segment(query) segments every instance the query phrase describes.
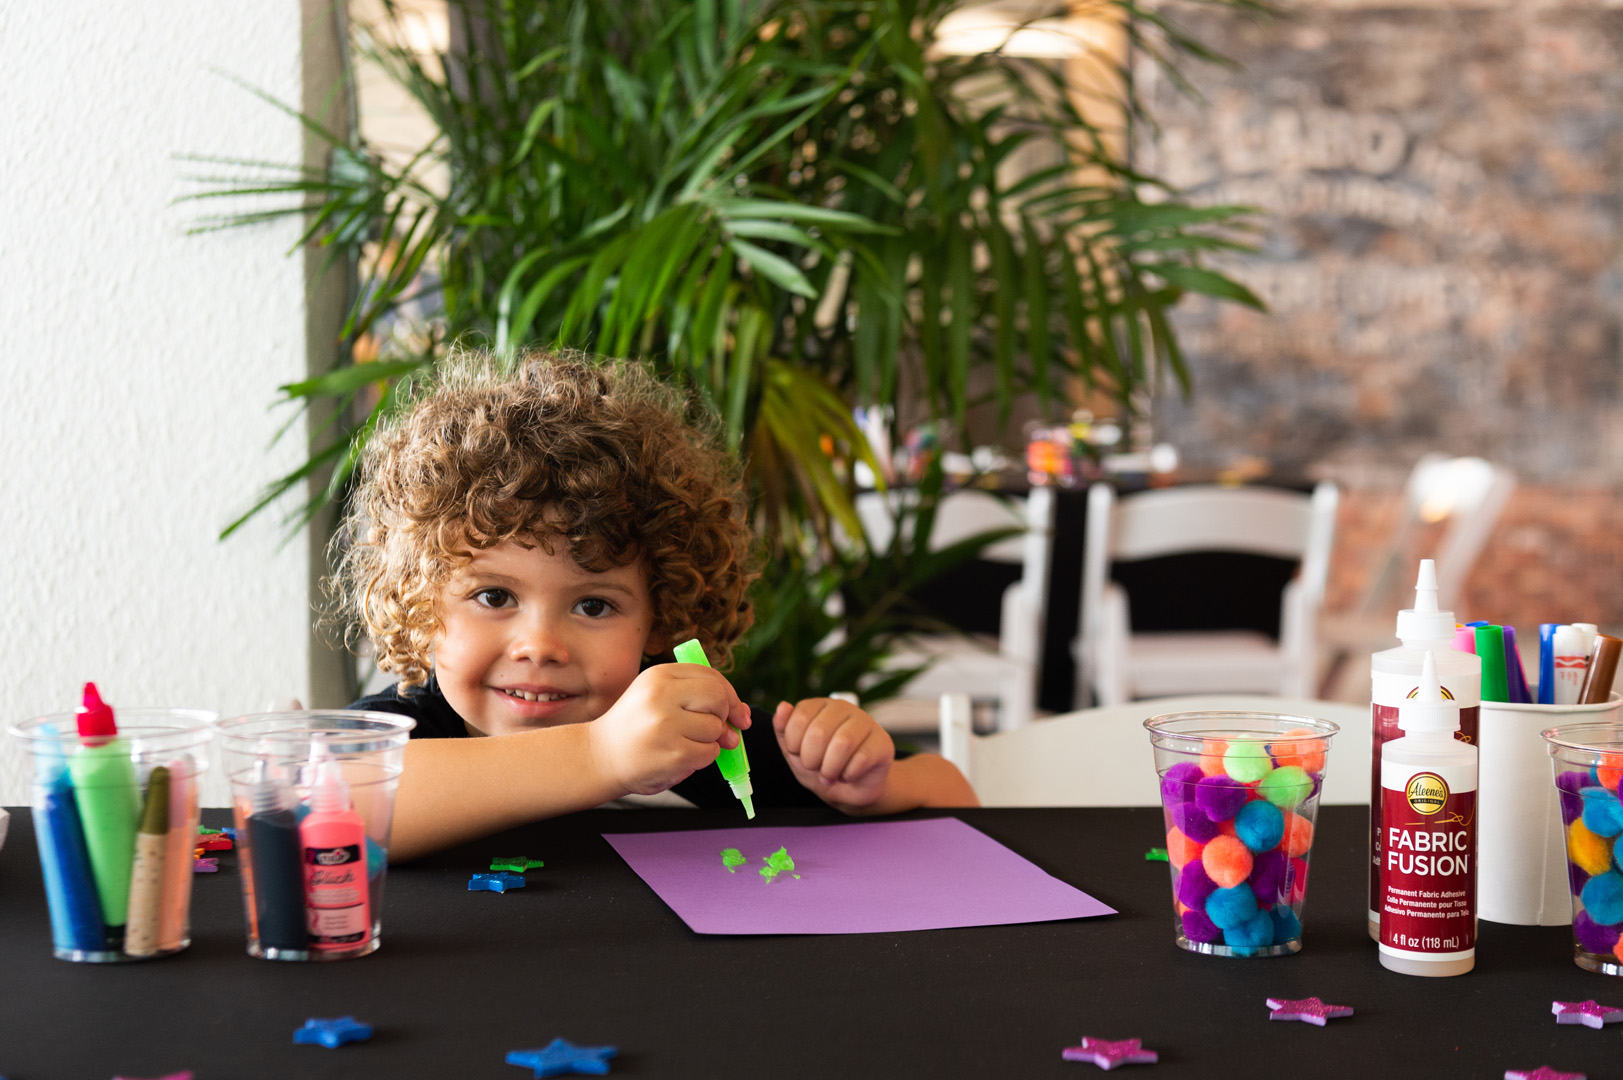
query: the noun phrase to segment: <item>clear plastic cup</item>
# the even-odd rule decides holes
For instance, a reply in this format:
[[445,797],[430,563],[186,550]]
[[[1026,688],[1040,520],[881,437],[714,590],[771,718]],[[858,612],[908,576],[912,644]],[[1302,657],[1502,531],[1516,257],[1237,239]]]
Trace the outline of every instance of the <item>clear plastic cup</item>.
[[218,745],[231,788],[250,955],[271,960],[332,961],[367,955],[379,948],[383,891],[395,795],[413,720],[396,714],[337,710],[266,713],[241,716],[218,723]]
[[1250,712],[1205,711],[1168,714],[1147,719],[1161,788],[1173,894],[1176,941],[1183,949],[1212,955],[1250,957],[1287,955],[1299,951],[1309,862],[1330,739],[1340,730],[1333,722],[1306,716]]
[[74,712],[42,716],[11,726],[9,733],[27,748],[32,764],[31,806],[47,894],[54,956],[68,961],[100,963],[152,959],[177,953],[190,945],[190,902],[199,813],[199,794],[217,714],[201,710],[162,708],[117,708],[118,735],[100,740],[80,739]]
[[1612,720],[1560,724],[1541,732],[1551,759],[1565,837],[1568,877],[1571,895],[1574,961],[1582,969],[1612,975],[1623,975],[1623,874],[1617,861],[1623,850],[1613,851],[1623,828],[1623,808],[1618,799],[1619,778],[1623,776],[1623,722]]

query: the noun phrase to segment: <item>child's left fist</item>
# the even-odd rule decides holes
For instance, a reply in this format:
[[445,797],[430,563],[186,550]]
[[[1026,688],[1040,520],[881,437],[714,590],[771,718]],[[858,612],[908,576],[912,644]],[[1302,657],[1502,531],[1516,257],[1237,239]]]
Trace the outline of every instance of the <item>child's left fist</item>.
[[812,698],[792,706],[787,702],[780,703],[773,717],[773,726],[785,758],[798,780],[827,803],[848,813],[874,804],[884,792],[895,753],[892,739],[869,714],[852,704],[837,699]]

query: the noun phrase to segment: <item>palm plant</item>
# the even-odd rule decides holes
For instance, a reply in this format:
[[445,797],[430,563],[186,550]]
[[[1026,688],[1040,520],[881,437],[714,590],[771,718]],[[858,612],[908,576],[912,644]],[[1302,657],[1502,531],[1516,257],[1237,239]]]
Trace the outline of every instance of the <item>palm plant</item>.
[[[424,57],[361,27],[354,45],[409,91],[436,125],[437,138],[401,162],[301,117],[333,150],[325,171],[249,163],[253,179],[206,177],[197,198],[289,197],[282,205],[209,217],[199,228],[237,227],[286,213],[307,217],[302,241],[365,267],[336,365],[327,374],[280,389],[289,404],[327,407],[307,465],[270,485],[242,522],[330,469],[330,478],[289,518],[300,526],[325,504],[341,499],[367,433],[393,405],[392,387],[471,334],[505,355],[533,342],[643,357],[713,401],[742,455],[771,557],[760,593],[763,629],[745,650],[779,695],[827,691],[871,670],[898,626],[889,616],[904,584],[944,564],[906,546],[878,560],[861,544],[847,468],[873,455],[851,420],[852,406],[915,401],[949,431],[962,431],[971,405],[995,401],[1003,418],[1022,393],[1053,401],[1062,376],[1075,376],[1129,404],[1156,371],[1188,384],[1167,312],[1187,290],[1256,305],[1244,287],[1200,265],[1203,252],[1234,247],[1240,207],[1193,207],[1110,151],[1112,131],[1077,107],[1058,68],[996,51],[959,57],[933,48],[949,0],[450,0],[466,49],[455,57]],[[871,590],[872,630],[808,661],[828,589],[858,585],[882,566],[890,587]],[[1167,61],[1210,54],[1137,0],[1094,0],[1089,6],[1122,19],[1136,47]],[[1115,69],[1123,114],[1141,115],[1125,70]],[[1009,166],[1018,152],[1048,163],[1019,175]],[[1254,0],[1207,0],[1222,7],[1258,8]]]

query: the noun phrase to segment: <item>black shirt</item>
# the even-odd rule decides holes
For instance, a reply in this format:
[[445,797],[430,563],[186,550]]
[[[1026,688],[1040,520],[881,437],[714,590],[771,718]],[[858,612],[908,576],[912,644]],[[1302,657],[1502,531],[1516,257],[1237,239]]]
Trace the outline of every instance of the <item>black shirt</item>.
[[[751,706],[752,725],[742,734],[749,761],[754,806],[761,807],[819,807],[826,804],[797,780],[783,756],[773,731],[771,714]],[[417,721],[411,738],[470,738],[464,720],[453,710],[431,677],[426,685],[399,693],[397,686],[360,699],[348,707],[353,710],[378,711],[408,716]],[[717,768],[702,768],[670,788],[702,809],[728,809],[740,805]]]

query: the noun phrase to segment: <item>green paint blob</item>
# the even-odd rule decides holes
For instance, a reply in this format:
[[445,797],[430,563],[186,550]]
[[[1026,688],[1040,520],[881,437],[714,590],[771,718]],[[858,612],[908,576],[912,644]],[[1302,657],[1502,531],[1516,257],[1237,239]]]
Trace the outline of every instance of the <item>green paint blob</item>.
[[1265,799],[1283,810],[1293,809],[1308,797],[1312,789],[1312,779],[1304,769],[1294,764],[1275,769],[1263,778],[1258,785],[1257,791]]
[[1229,776],[1244,783],[1248,783],[1260,780],[1274,768],[1265,745],[1257,742],[1236,741],[1230,744],[1223,758],[1225,770]]
[[737,848],[727,848],[721,854],[722,860],[729,873],[736,872],[735,868],[744,864],[748,861]]
[[[795,864],[793,860],[788,854],[785,847],[780,847],[777,851],[765,857],[765,864],[759,872],[768,882],[772,882],[782,873],[795,871]],[[798,879],[799,875],[793,875]]]
[[1150,861],[1169,862],[1169,857],[1168,851],[1164,848],[1155,847],[1148,850],[1144,856],[1145,861]]

